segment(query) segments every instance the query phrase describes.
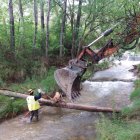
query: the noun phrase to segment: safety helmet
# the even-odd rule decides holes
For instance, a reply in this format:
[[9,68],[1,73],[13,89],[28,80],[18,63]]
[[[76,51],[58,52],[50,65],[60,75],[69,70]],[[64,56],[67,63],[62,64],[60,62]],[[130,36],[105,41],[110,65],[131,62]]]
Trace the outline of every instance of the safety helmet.
[[33,89],[29,89],[28,92],[30,94],[32,94],[34,92]]

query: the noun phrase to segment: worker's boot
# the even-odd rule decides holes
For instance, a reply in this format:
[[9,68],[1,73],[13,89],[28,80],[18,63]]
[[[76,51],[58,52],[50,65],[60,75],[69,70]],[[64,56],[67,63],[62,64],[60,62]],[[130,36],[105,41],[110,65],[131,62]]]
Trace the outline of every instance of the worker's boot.
[[34,111],[31,111],[30,118],[30,123],[31,123],[34,115]]
[[30,116],[30,124],[32,122],[33,116]]
[[39,121],[38,115],[36,118],[36,121]]
[[38,110],[36,110],[35,113],[36,121],[39,121]]

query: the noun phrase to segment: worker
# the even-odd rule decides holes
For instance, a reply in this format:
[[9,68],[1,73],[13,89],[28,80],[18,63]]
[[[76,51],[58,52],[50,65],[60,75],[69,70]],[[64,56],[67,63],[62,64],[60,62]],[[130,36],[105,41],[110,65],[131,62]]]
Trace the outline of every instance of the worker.
[[28,92],[29,95],[26,99],[29,111],[30,111],[30,121],[31,123],[34,116],[35,116],[37,122],[39,120],[38,111],[40,109],[40,105],[38,101],[41,97],[43,92],[42,93],[41,89],[36,90],[38,91],[38,94],[37,95],[33,95],[34,93],[33,89],[29,89]]

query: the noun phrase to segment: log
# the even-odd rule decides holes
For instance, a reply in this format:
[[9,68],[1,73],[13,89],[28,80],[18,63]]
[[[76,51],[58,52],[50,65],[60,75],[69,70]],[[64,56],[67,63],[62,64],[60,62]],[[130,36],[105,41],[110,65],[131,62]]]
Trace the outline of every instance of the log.
[[[92,112],[114,112],[118,113],[121,111],[118,109],[113,110],[112,108],[103,107],[93,106],[85,105],[70,103],[66,103],[62,102],[56,103],[50,100],[45,99],[41,98],[40,100],[39,98],[39,102],[44,104],[45,105],[55,107],[65,108],[72,109],[87,111]],[[0,90],[0,94],[3,95],[13,97],[26,99],[28,95],[24,94],[11,91],[7,90]]]

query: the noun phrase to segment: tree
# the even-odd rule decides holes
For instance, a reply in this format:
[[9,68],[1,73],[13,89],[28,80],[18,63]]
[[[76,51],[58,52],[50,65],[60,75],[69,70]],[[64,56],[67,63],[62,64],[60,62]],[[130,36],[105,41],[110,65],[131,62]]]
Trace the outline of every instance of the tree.
[[37,33],[38,19],[38,13],[37,2],[38,1],[34,0],[34,23],[35,21],[34,26],[35,24],[34,30],[34,34],[33,45],[34,49],[36,47],[36,43]]
[[74,25],[73,33],[72,40],[72,48],[71,52],[72,54],[72,58],[74,58],[76,56],[78,43],[78,37],[80,25],[81,14],[82,4],[83,0],[79,0],[78,8],[77,12],[77,16],[76,21]]
[[75,51],[74,40],[74,24],[75,20],[74,17],[75,19],[74,10],[74,3],[75,5],[74,0],[72,0],[72,6],[69,2],[70,7],[69,5],[70,13],[70,20],[71,30],[72,38],[72,42],[71,55],[73,59],[75,57],[74,53],[75,55]]
[[13,9],[13,5],[12,0],[9,0],[9,11],[10,25],[10,46],[11,50],[13,50],[14,52],[15,48],[15,35],[14,26],[14,22]]
[[41,19],[41,48],[42,52],[45,52],[45,40],[44,35],[45,31],[44,30],[45,26],[44,21],[44,0],[41,0],[40,3]]
[[63,5],[62,14],[63,12],[62,17],[61,29],[60,36],[60,51],[59,56],[62,57],[63,55],[64,39],[65,39],[65,29],[66,15],[67,1],[68,0],[63,0]]
[[21,32],[20,37],[19,46],[21,47],[25,46],[23,45],[24,41],[24,22],[23,11],[22,4],[21,0],[19,0],[19,5],[20,19],[20,34]]
[[46,28],[46,58],[48,58],[48,54],[49,44],[49,26],[50,16],[51,4],[51,0],[48,0],[47,3],[47,7],[48,5],[47,10],[47,15]]
[[[78,9],[77,14],[77,18],[75,26],[74,37],[74,45],[77,47],[78,47],[78,39],[80,24],[81,14],[82,4],[83,0],[79,0]],[[77,54],[77,50],[78,48],[76,48],[76,52]]]

